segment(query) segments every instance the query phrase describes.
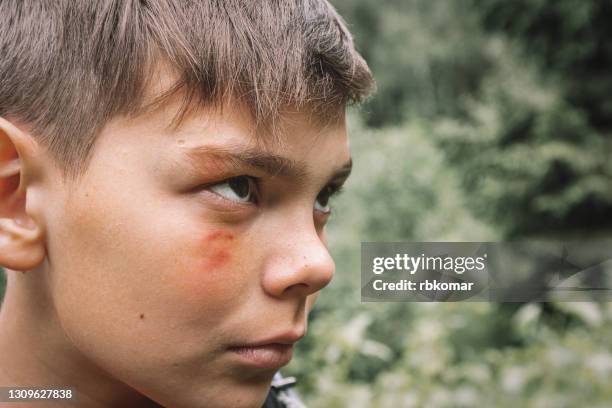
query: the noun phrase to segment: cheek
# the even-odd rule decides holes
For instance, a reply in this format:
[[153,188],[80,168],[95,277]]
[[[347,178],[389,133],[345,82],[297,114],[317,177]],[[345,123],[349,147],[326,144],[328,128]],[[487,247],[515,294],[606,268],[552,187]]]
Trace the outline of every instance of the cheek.
[[189,254],[186,258],[188,263],[183,269],[184,273],[180,278],[187,294],[197,297],[200,301],[225,299],[225,301],[234,296],[242,294],[243,290],[249,286],[250,273],[248,260],[244,263],[245,249],[243,245],[233,232],[219,229],[207,232],[200,236],[195,236],[189,246]]
[[199,263],[199,267],[202,274],[216,274],[220,271],[223,271],[227,265],[231,263],[232,257],[236,255],[236,246],[234,234],[228,231],[220,230],[216,230],[206,234],[198,240],[196,250],[201,252],[201,258]]

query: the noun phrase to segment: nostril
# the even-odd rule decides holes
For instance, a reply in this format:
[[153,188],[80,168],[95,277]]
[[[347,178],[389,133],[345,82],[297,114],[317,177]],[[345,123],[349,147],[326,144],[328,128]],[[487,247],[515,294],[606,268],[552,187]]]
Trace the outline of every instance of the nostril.
[[309,287],[307,284],[301,283],[300,283],[292,285],[285,290],[285,295],[298,295],[306,296],[311,292]]
[[287,245],[276,246],[265,259],[265,264],[261,280],[262,289],[269,295],[276,297],[297,296],[301,297],[308,296],[320,290],[330,282],[335,270],[335,264],[326,245],[315,232],[314,229],[302,228],[293,233],[290,240],[285,241]]

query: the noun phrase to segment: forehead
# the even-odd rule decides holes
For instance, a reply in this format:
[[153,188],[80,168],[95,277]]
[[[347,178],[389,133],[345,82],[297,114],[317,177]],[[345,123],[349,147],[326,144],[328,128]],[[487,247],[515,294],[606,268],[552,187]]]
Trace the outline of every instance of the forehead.
[[233,149],[242,148],[257,151],[273,153],[282,156],[305,159],[313,156],[312,152],[317,152],[317,156],[326,157],[343,156],[334,161],[349,160],[348,141],[344,112],[335,116],[331,119],[318,116],[309,110],[287,109],[268,122],[257,124],[250,113],[249,109],[231,100],[220,106],[184,108],[184,100],[179,97],[169,101],[146,113],[119,123],[120,127],[144,129],[144,133],[153,137],[159,136],[158,142],[167,146],[172,146],[171,150],[187,151],[199,147],[221,148],[228,147]]
[[204,110],[192,116],[181,124],[170,137],[175,139],[178,144],[183,144],[204,142],[208,144],[224,144],[234,146],[242,145],[251,149],[271,152],[286,155],[299,155],[304,156],[310,151],[314,149],[319,151],[331,149],[337,151],[341,150],[347,142],[346,126],[343,118],[332,123],[324,123],[314,117],[308,112],[291,112],[280,115],[273,122],[259,125],[255,124],[248,113],[241,109],[231,107],[218,111]]

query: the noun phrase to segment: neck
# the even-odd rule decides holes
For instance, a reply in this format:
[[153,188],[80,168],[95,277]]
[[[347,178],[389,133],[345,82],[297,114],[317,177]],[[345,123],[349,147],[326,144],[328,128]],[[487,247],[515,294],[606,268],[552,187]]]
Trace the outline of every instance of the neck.
[[110,375],[84,356],[72,343],[63,330],[43,281],[45,274],[43,270],[34,270],[24,273],[7,270],[6,293],[0,309],[0,385],[14,387],[33,387],[63,389],[71,388],[80,406],[85,408],[132,407],[159,407],[157,405],[130,387]]

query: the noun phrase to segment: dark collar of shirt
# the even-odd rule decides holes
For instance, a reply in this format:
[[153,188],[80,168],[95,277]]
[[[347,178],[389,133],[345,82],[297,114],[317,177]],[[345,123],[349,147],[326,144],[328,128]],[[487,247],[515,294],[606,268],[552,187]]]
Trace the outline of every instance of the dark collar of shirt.
[[284,377],[277,371],[272,381],[270,390],[262,408],[306,408],[304,404],[300,399],[297,394],[292,388],[296,383],[296,379],[293,377]]

